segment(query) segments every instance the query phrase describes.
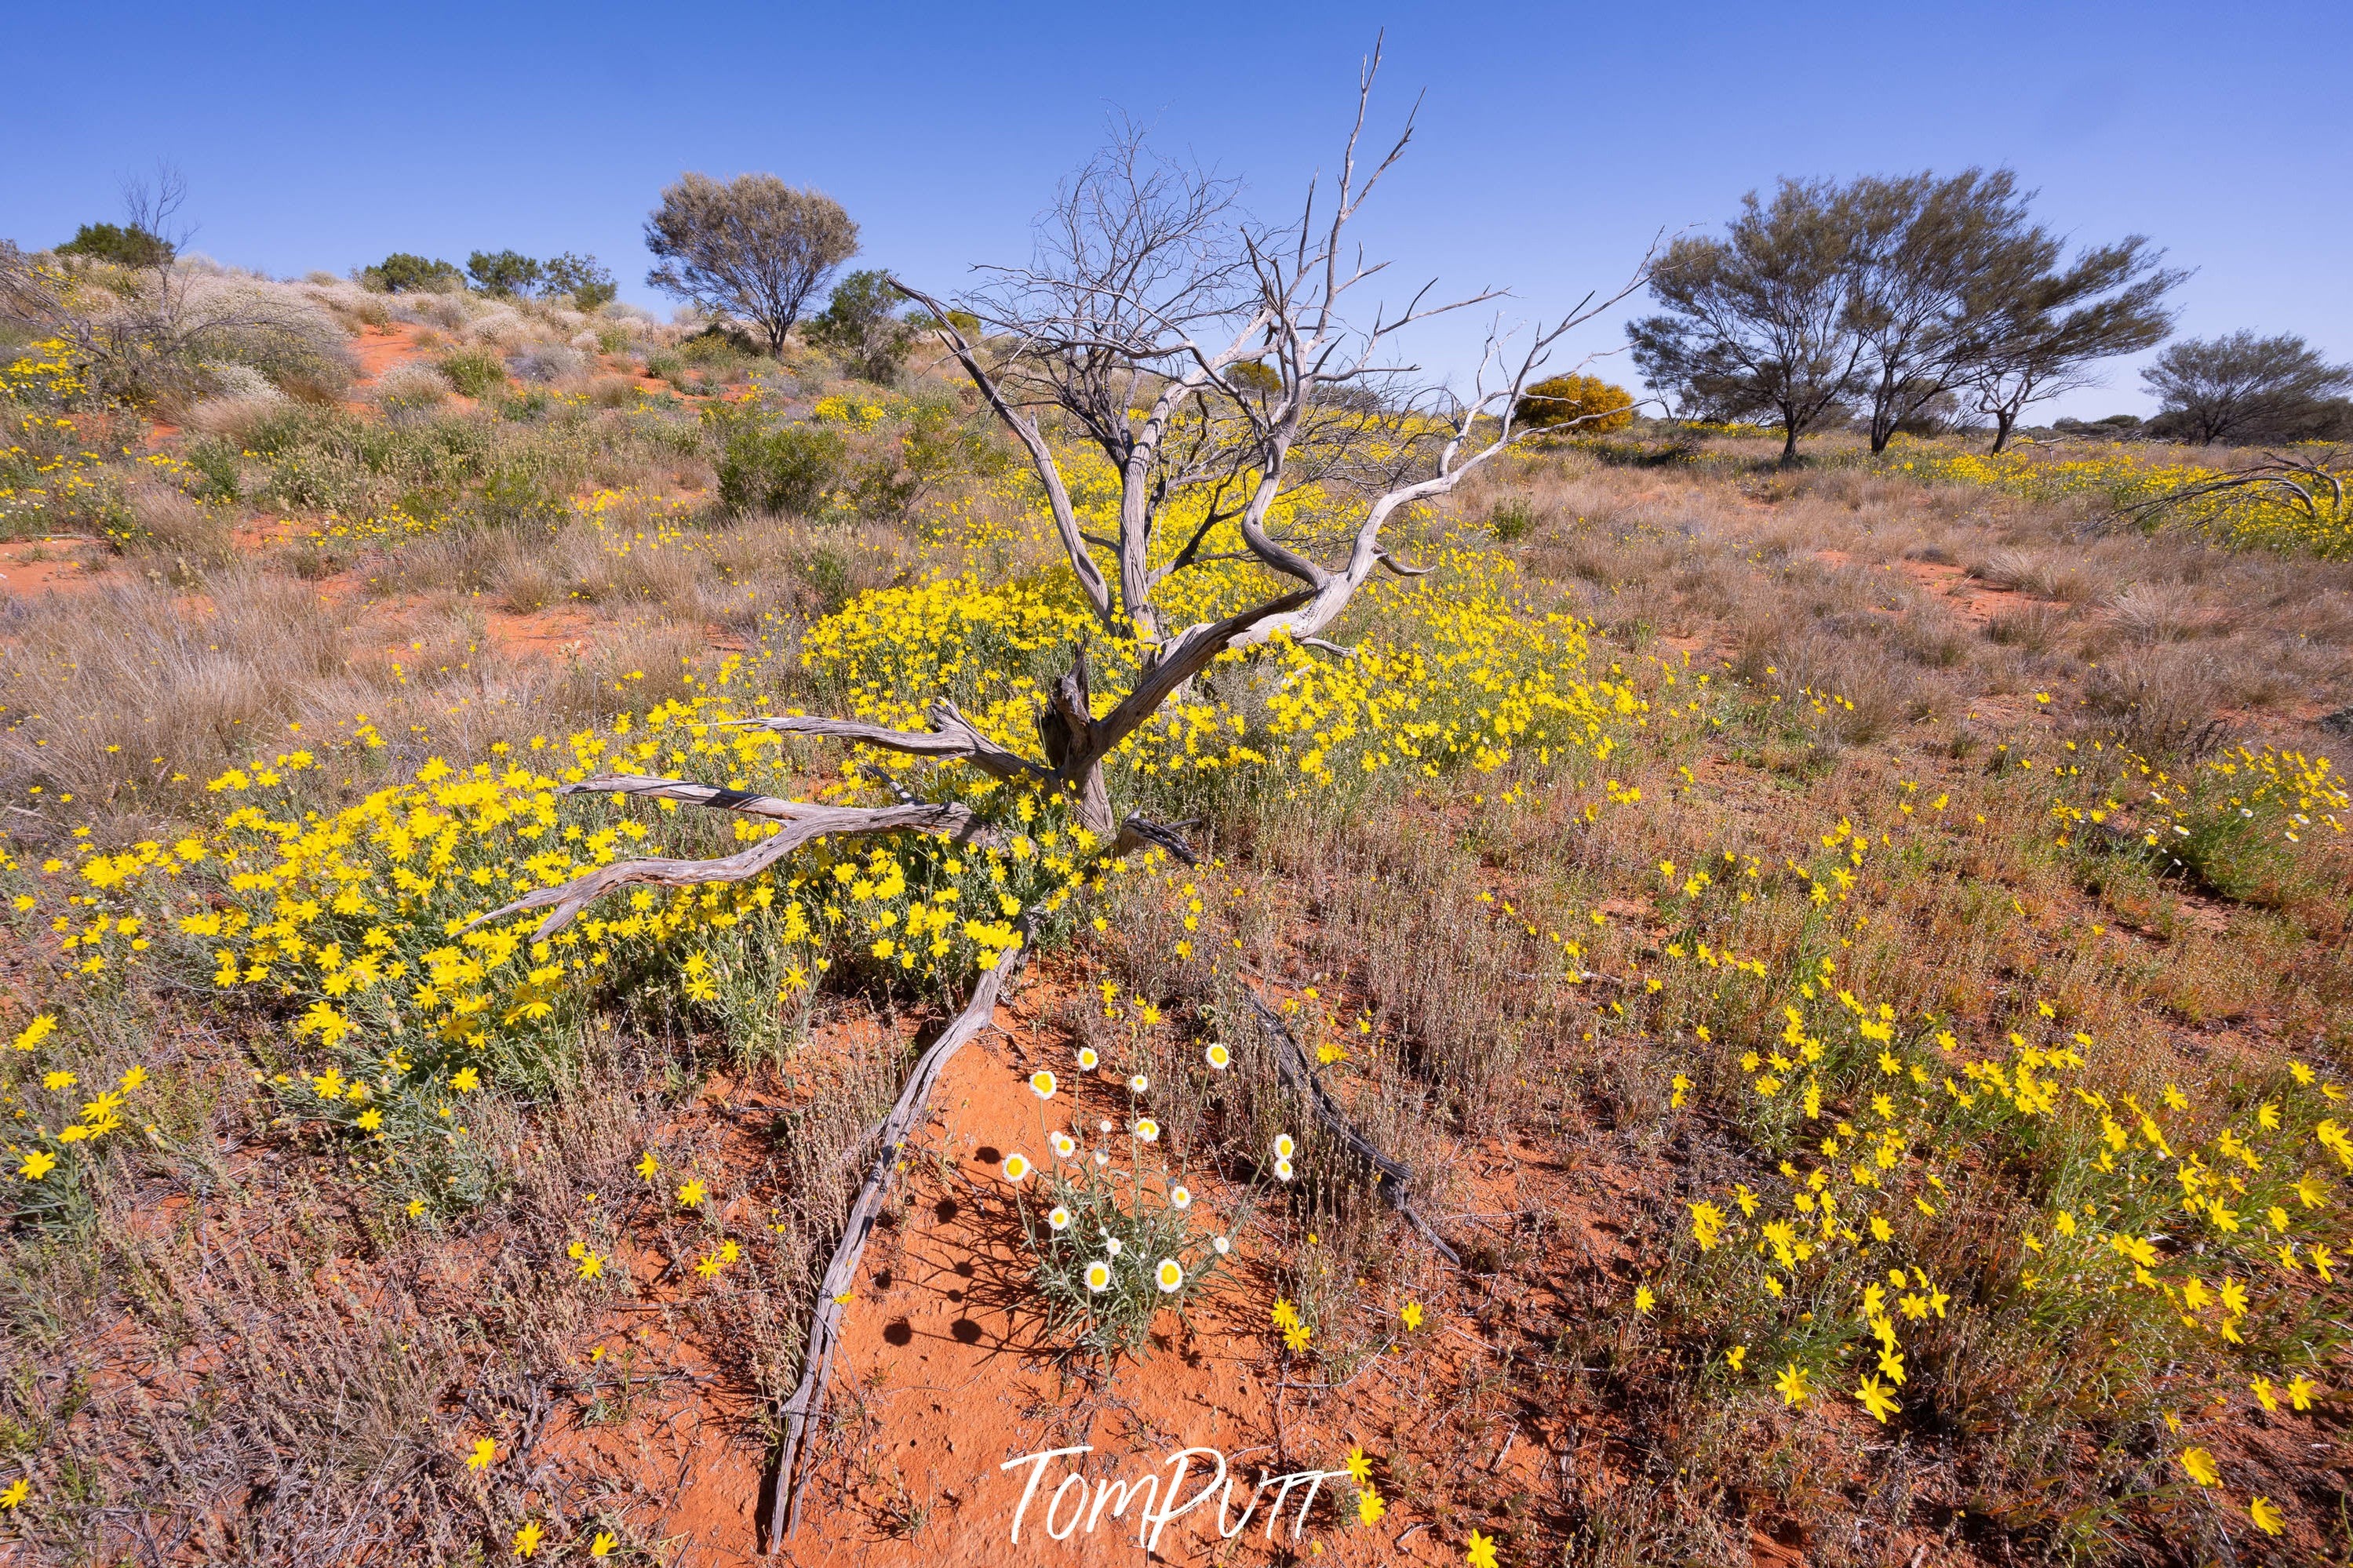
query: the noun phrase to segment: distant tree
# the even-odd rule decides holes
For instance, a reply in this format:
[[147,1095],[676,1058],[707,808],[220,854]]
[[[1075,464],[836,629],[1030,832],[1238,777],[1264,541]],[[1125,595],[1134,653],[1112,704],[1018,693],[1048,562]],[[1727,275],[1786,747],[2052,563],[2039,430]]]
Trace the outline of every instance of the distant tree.
[[466,271],[477,290],[502,299],[530,293],[540,288],[545,275],[542,263],[510,248],[495,252],[474,251],[470,257]]
[[175,256],[175,247],[168,241],[145,229],[110,223],[80,225],[72,239],[56,247],[56,254],[104,261],[133,269],[150,268],[169,263]]
[[2291,333],[2264,338],[2244,330],[2226,336],[2177,342],[2142,373],[2142,380],[2164,408],[2156,424],[2163,433],[2204,445],[2226,439],[2251,442],[2291,440],[2321,434],[2338,417],[2330,400],[2353,386],[2353,366],[2330,364],[2301,337]]
[[359,280],[367,288],[391,293],[439,291],[462,286],[463,278],[459,268],[445,260],[430,259],[414,253],[396,252],[361,271]]
[[1522,422],[1537,428],[1572,426],[1581,433],[1605,433],[1625,428],[1633,422],[1635,403],[1630,392],[1589,374],[1571,374],[1549,378],[1529,386],[1519,401],[1518,416]]
[[1783,463],[1795,463],[1799,437],[1840,408],[1855,386],[1863,344],[1852,327],[1857,232],[1853,206],[1831,183],[1784,180],[1769,207],[1750,192],[1724,239],[1691,236],[1672,241],[1652,272],[1650,289],[1665,310],[1628,325],[1634,358],[1651,385],[1672,395],[1684,415],[1723,420],[1770,415],[1784,432]]
[[579,310],[593,311],[615,299],[618,290],[610,272],[599,265],[594,256],[564,252],[542,264],[541,291],[549,298],[569,297]]
[[2031,404],[2094,384],[2092,367],[2098,361],[2154,347],[2169,333],[2173,315],[2163,300],[2188,274],[2160,268],[2162,254],[2140,236],[2080,252],[2071,265],[2060,269],[2058,241],[2039,231],[2027,266],[2010,272],[1980,293],[1978,346],[1967,370],[1977,409],[1994,420],[1993,452],[2002,451],[2024,409]]
[[901,300],[884,271],[861,269],[846,274],[833,289],[825,310],[810,321],[809,340],[837,355],[856,376],[885,385],[895,381],[911,349],[916,327],[899,313]]
[[648,274],[649,284],[712,311],[756,325],[765,334],[770,353],[778,354],[811,293],[858,250],[858,226],[839,205],[819,192],[794,188],[772,174],[750,174],[724,183],[691,172],[666,189],[646,226],[646,247],[663,263]]

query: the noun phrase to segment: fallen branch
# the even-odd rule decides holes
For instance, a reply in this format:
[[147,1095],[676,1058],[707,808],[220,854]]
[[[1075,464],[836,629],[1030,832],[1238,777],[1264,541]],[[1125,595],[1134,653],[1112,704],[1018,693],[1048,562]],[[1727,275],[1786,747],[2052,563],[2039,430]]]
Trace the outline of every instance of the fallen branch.
[[773,1552],[797,1527],[801,1493],[793,1478],[809,1427],[820,1418],[845,1304],[851,1293],[863,1253],[910,1135],[927,1112],[929,1098],[946,1063],[963,1046],[992,1024],[994,1009],[1011,973],[1028,950],[1034,917],[1027,910],[1015,924],[1023,942],[1003,954],[995,967],[983,973],[967,1005],[919,1058],[893,1108],[875,1132],[881,1143],[864,1183],[851,1206],[842,1236],[822,1278],[816,1309],[805,1341],[803,1374],[797,1386],[780,1409],[786,1427],[770,1491],[767,1551]]
[[1409,1193],[1414,1176],[1410,1168],[1383,1152],[1359,1131],[1324,1088],[1301,1047],[1276,1013],[1255,994],[1245,989],[1245,994],[1261,1028],[1275,1048],[1278,1070],[1284,1080],[1307,1098],[1318,1120],[1375,1170],[1377,1189],[1451,1266],[1463,1268],[1460,1257],[1417,1208]]
[[827,836],[909,830],[934,833],[968,842],[987,836],[976,815],[960,804],[914,803],[880,808],[830,806],[680,781],[637,775],[603,775],[562,786],[558,794],[608,793],[675,800],[782,821],[783,830],[734,854],[708,859],[642,858],[604,866],[555,887],[538,889],[469,922],[468,929],[529,910],[554,906],[537,929],[533,940],[544,940],[567,927],[588,904],[610,890],[631,885],[685,887],[749,880],[805,843]]

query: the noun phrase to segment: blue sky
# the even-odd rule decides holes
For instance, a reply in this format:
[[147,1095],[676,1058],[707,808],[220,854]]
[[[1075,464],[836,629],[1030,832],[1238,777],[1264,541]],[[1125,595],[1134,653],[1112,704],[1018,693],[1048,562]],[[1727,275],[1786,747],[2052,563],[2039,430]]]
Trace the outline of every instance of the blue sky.
[[[681,171],[766,170],[835,195],[863,225],[866,263],[953,289],[970,263],[1025,255],[1029,220],[1120,110],[1152,123],[1158,140],[1242,178],[1267,216],[1291,209],[1310,173],[1334,164],[1361,54],[1384,25],[1389,51],[1376,114],[1389,127],[1423,94],[1418,142],[1362,225],[1398,282],[1509,286],[1531,316],[1623,279],[1657,230],[1720,225],[1745,192],[1777,178],[2007,163],[2040,192],[2039,216],[2085,242],[2146,232],[2197,274],[2180,293],[2183,331],[2298,331],[2338,358],[2353,357],[2353,134],[2323,99],[2353,39],[2353,6],[2332,5],[1096,5],[560,6],[206,6],[124,0],[109,6],[29,6],[8,25],[19,69],[0,162],[0,236],[55,244],[82,221],[116,216],[119,178],[168,157],[188,175],[198,249],[273,273],[346,269],[399,248],[452,258],[476,248],[595,252],[637,303],[669,308],[644,286],[640,224],[660,186]],[[2056,412],[2147,411],[2131,365]],[[1434,331],[1418,348],[1433,370],[1466,369],[1478,336],[1469,322]],[[1633,301],[1583,346],[1613,344]]]

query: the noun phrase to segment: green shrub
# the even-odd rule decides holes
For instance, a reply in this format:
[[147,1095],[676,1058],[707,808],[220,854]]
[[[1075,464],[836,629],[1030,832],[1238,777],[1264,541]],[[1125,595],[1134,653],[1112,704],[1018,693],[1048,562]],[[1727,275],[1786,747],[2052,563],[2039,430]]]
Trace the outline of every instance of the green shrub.
[[413,253],[395,252],[377,264],[361,269],[358,280],[368,289],[388,293],[447,291],[462,286],[462,276],[458,268],[445,260],[432,259]]
[[72,239],[57,247],[56,254],[79,256],[127,268],[153,268],[173,260],[175,251],[173,244],[139,227],[105,223],[80,225]]
[[545,273],[542,263],[512,249],[503,249],[496,253],[479,251],[470,254],[466,270],[475,288],[487,294],[502,298],[532,292],[541,286]]
[[1532,531],[1540,519],[1525,500],[1514,496],[1498,502],[1488,516],[1488,528],[1497,542],[1506,545],[1515,542]]
[[497,357],[484,351],[470,350],[445,356],[438,363],[438,368],[459,392],[470,397],[480,399],[504,386],[507,379],[505,367]]
[[197,498],[235,503],[242,499],[241,474],[238,448],[218,437],[202,437],[189,442],[183,455],[185,464],[201,477],[203,488]]
[[810,342],[836,356],[851,375],[883,385],[895,383],[913,342],[915,327],[897,313],[900,301],[883,270],[866,269],[851,272],[837,285],[824,311],[812,320],[806,330]]
[[841,476],[847,446],[839,434],[828,429],[794,424],[765,427],[747,419],[727,431],[717,467],[719,495],[723,509],[733,516],[757,512],[809,513]]
[[731,324],[713,323],[681,342],[676,349],[676,357],[687,364],[708,366],[731,366],[755,361],[761,357],[757,346],[746,333]]
[[510,461],[498,465],[487,476],[480,493],[469,509],[471,516],[483,526],[512,530],[551,527],[563,521],[568,512],[564,492],[542,467],[527,460]]

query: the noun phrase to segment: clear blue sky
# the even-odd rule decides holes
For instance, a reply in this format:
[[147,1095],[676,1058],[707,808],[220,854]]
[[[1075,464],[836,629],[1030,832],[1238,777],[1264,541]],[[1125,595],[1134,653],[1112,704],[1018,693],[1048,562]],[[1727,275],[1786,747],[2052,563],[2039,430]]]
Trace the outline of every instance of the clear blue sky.
[[[0,151],[0,236],[56,244],[82,221],[116,216],[119,178],[167,157],[188,175],[200,250],[275,273],[347,269],[398,248],[462,259],[471,248],[594,251],[638,303],[667,309],[645,286],[640,222],[661,185],[681,171],[768,171],[835,195],[864,226],[865,262],[953,289],[969,263],[1024,255],[1029,220],[1118,109],[1152,122],[1160,140],[1243,178],[1269,216],[1293,205],[1311,171],[1333,165],[1362,53],[1385,23],[1389,54],[1377,109],[1387,127],[1423,91],[1419,139],[1363,226],[1398,279],[1511,286],[1531,314],[1624,277],[1655,230],[1720,225],[1743,193],[1777,178],[2007,163],[2040,192],[2039,214],[2084,241],[2146,232],[2198,273],[2181,293],[2183,331],[2298,331],[2340,359],[2353,353],[2353,134],[2322,87],[2353,51],[2353,5],[2275,4],[1471,5],[987,4],[459,6],[205,5],[121,0],[113,5],[27,6],[11,16],[11,108]],[[2147,407],[2128,365],[2057,410],[2086,415]],[[1433,368],[1461,368],[1476,335],[1450,329],[1422,346]],[[1628,308],[1587,346],[1613,343]]]

